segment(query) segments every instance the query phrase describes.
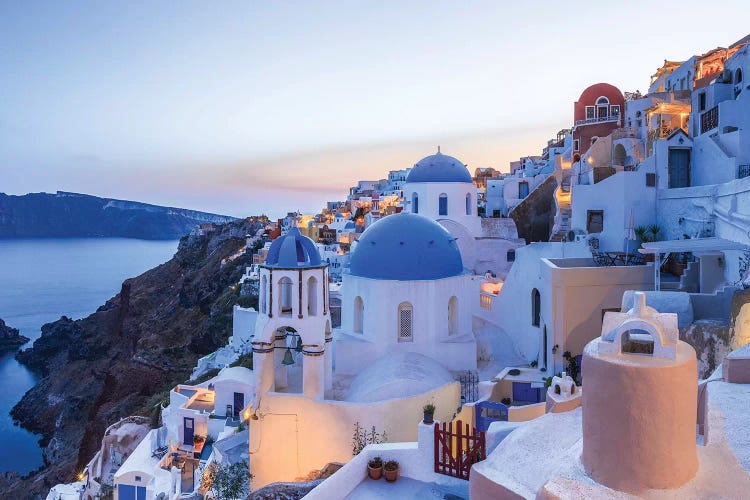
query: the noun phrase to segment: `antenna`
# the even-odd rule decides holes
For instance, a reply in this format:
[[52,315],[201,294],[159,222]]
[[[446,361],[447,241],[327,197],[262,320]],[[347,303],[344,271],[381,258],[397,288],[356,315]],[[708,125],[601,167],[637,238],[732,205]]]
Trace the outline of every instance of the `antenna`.
[[440,145],[437,146],[438,152],[439,153],[441,153]]

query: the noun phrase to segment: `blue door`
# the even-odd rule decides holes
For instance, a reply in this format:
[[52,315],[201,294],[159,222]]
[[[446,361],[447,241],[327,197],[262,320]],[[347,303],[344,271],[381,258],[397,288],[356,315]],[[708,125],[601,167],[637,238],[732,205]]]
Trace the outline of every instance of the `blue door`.
[[136,487],[131,485],[127,485],[120,484],[118,487],[118,500],[136,500]]
[[118,487],[118,500],[146,500],[146,487],[120,484]]
[[513,382],[512,390],[513,394],[513,402],[530,403],[537,403],[541,401],[541,388],[532,388],[531,383]]
[[193,446],[194,428],[194,419],[192,418],[184,417],[184,437],[183,444]]
[[234,392],[234,417],[239,417],[240,413],[244,408],[244,393]]
[[487,401],[481,401],[475,405],[475,427],[480,431],[487,431],[491,423],[495,421],[508,421],[508,407],[502,403]]

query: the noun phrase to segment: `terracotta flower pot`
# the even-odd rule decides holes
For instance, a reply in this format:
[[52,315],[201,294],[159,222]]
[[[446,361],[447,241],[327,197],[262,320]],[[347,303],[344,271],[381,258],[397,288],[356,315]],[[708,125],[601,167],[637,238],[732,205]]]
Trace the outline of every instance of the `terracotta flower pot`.
[[382,476],[383,469],[382,466],[377,468],[371,467],[368,464],[368,474],[370,478],[371,479],[375,480],[379,480]]
[[397,470],[384,470],[385,479],[390,482],[395,482],[398,478],[399,473],[399,469],[395,469]]

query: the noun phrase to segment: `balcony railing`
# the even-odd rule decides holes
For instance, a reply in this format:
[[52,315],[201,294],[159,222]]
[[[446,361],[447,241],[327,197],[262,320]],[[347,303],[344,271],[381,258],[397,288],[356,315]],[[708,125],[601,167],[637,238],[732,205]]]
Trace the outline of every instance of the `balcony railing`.
[[492,310],[492,305],[494,297],[494,295],[485,293],[480,293],[480,304],[481,308],[488,310]]
[[610,115],[605,117],[601,117],[589,118],[581,120],[576,120],[575,123],[576,126],[583,125],[598,123],[613,122],[618,122],[620,119],[620,115]]
[[714,106],[714,107],[705,112],[701,116],[701,134],[718,127],[719,121],[719,111],[718,106]]
[[745,164],[743,165],[739,165],[738,168],[738,173],[737,178],[739,179],[747,177],[750,177],[750,164]]

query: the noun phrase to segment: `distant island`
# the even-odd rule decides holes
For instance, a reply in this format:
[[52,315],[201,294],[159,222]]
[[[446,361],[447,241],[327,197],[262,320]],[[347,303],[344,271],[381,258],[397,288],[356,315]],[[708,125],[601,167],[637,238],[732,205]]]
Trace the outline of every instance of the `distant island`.
[[213,223],[220,224],[236,219],[232,217],[179,208],[166,207],[131,201],[104,198],[83,194],[59,191],[55,194],[45,193],[33,193],[17,196],[0,193],[0,238],[24,238],[107,237],[120,237],[144,239],[179,239],[201,224]]

